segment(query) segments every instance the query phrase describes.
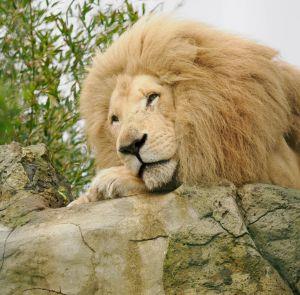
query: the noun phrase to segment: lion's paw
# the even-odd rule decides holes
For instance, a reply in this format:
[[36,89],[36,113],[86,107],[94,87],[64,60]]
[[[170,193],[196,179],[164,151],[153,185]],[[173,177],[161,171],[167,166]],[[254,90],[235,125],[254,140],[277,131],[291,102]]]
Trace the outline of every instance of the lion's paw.
[[125,166],[121,166],[104,169],[99,171],[92,181],[90,187],[84,194],[74,201],[70,203],[67,207],[69,208],[75,205],[106,199],[110,199],[128,196],[134,194],[144,192],[146,189],[144,184],[142,180],[131,174],[131,173]]

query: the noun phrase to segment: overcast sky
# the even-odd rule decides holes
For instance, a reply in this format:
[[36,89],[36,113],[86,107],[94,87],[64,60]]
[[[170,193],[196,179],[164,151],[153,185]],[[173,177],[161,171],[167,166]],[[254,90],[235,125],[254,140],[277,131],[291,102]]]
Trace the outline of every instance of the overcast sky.
[[[163,11],[168,12],[172,11],[179,17],[185,19],[191,19],[204,22],[226,31],[240,34],[242,36],[247,37],[258,42],[272,47],[280,51],[282,59],[300,67],[300,0],[130,0],[137,5],[145,2],[148,9],[152,9],[159,4],[163,4]],[[117,6],[124,2],[124,0],[101,0],[102,5],[109,3]],[[71,0],[61,0],[60,5],[67,7]],[[176,8],[181,2],[183,4],[178,8]],[[74,0],[79,2],[84,0]]]
[[[272,47],[280,51],[282,58],[287,61],[300,67],[300,0],[185,0],[180,8],[175,10],[175,14],[183,18],[196,20],[210,24],[227,31],[236,33]],[[145,3],[152,7],[159,3],[164,2],[164,11],[173,11],[176,6],[183,1],[177,0],[146,0]]]

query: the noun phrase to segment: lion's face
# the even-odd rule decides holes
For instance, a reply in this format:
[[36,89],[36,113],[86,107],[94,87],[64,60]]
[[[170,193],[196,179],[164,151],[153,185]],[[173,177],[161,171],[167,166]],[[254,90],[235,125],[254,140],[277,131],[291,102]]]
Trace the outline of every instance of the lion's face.
[[108,128],[115,140],[117,153],[124,165],[135,175],[141,177],[148,189],[152,191],[163,191],[175,189],[176,184],[176,174],[177,162],[176,155],[177,147],[174,124],[175,118],[175,111],[173,98],[169,87],[161,85],[157,79],[151,76],[145,75],[140,75],[132,77],[123,75],[118,77],[117,83],[111,97],[107,121]]

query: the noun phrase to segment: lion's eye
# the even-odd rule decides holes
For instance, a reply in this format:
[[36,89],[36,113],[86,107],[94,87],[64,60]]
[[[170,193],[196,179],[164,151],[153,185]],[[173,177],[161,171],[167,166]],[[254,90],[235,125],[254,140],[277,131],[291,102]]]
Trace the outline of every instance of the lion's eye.
[[114,122],[119,122],[119,119],[116,115],[112,115],[111,118],[111,124],[116,123]]
[[156,98],[160,97],[160,94],[158,93],[149,93],[151,94],[147,95],[147,106],[149,106]]

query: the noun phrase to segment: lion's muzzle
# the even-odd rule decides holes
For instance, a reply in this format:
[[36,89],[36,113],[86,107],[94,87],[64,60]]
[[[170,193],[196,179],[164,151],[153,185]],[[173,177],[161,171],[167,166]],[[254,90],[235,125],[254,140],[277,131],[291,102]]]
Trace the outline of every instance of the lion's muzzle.
[[137,157],[141,162],[143,162],[141,158],[140,157],[139,152],[142,147],[145,143],[147,139],[147,134],[143,134],[143,135],[140,139],[136,139],[132,141],[129,145],[123,146],[122,145],[119,149],[119,152],[125,155],[133,155]]
[[151,191],[163,191],[168,188],[176,186],[170,184],[175,182],[173,181],[177,165],[175,158],[176,150],[177,146],[175,138],[175,134],[173,125],[158,114],[145,115],[144,112],[134,114],[124,122],[119,134],[117,142],[117,148],[118,154],[126,167],[134,174],[142,178],[147,188]]

